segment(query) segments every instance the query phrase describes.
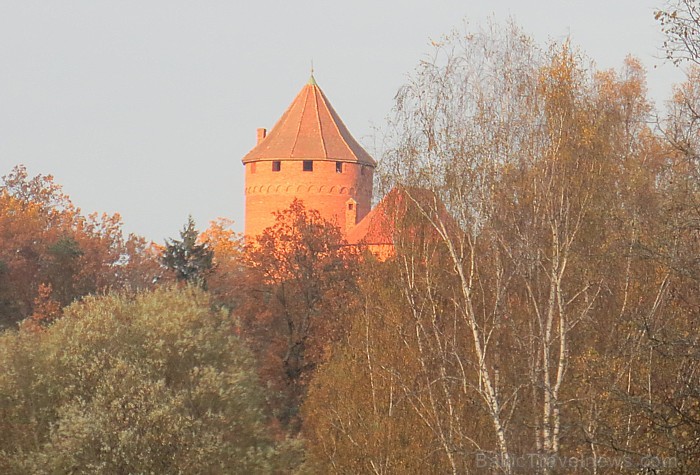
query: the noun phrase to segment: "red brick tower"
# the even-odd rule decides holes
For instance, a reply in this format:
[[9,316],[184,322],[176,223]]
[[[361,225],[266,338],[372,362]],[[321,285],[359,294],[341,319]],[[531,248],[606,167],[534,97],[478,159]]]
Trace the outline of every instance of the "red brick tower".
[[257,129],[257,144],[242,160],[245,167],[245,190],[246,200],[245,223],[245,236],[255,236],[274,223],[274,212],[288,207],[294,198],[301,198],[307,208],[317,209],[323,217],[336,223],[344,233],[351,229],[370,211],[375,161],[354,139],[317,84],[312,75],[286,111],[268,134],[265,129]]

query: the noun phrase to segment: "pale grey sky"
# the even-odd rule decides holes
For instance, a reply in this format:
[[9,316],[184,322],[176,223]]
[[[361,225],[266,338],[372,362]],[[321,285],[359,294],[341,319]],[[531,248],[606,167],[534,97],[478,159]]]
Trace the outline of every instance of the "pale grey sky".
[[375,127],[381,129],[391,109],[394,95],[421,58],[430,52],[430,43],[466,20],[475,30],[490,17],[502,23],[511,18],[541,44],[569,37],[603,69],[619,67],[627,54],[638,56],[647,67],[650,93],[659,104],[670,95],[672,83],[682,81],[683,73],[660,59],[661,36],[652,14],[662,1],[641,0],[476,1],[429,0],[277,1],[81,0],[64,1],[0,0],[0,175],[5,175],[15,164],[24,163],[31,174],[51,174],[84,212],[120,212],[127,230],[160,242],[176,235],[191,213],[202,230],[217,216],[236,220],[235,230],[243,230],[243,168],[239,160],[255,144],[255,128],[272,126],[306,81],[313,58],[316,79],[354,136],[371,152]]

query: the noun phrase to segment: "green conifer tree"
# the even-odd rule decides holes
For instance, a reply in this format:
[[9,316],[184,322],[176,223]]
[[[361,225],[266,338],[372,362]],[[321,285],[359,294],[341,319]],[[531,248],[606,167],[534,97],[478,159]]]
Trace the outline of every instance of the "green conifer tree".
[[162,262],[165,267],[174,271],[177,279],[191,283],[206,289],[206,278],[213,267],[213,252],[206,243],[198,243],[198,232],[195,227],[195,223],[190,215],[186,224],[180,234],[181,240],[171,239],[166,239],[166,247],[163,253]]

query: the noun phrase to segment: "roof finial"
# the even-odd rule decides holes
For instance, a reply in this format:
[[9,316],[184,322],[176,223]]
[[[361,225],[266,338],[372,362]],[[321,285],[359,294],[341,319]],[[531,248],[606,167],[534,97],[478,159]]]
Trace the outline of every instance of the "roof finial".
[[311,73],[310,78],[308,82],[308,84],[313,85],[317,85],[317,84],[314,77],[314,73],[313,58],[311,61]]

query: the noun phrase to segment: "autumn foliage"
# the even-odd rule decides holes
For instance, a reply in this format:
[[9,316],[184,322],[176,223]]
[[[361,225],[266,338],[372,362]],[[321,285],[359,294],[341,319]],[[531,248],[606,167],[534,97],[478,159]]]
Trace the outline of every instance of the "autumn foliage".
[[161,272],[155,250],[142,238],[132,235],[124,238],[119,215],[96,215],[83,216],[50,176],[29,177],[25,168],[17,167],[0,183],[0,326],[8,327],[29,316],[36,320],[46,320],[48,311],[52,319],[57,312],[55,306],[62,307],[85,295],[117,289],[135,290],[149,288]]
[[[308,465],[320,473],[619,473],[621,468],[639,472],[692,473],[698,472],[697,373],[700,364],[695,327],[698,300],[697,223],[697,100],[692,81],[679,88],[664,131],[671,144],[650,127],[644,72],[637,60],[628,59],[619,71],[593,71],[568,43],[542,51],[513,26],[466,36],[454,35],[437,44],[433,62],[424,62],[397,97],[394,146],[385,156],[383,178],[391,186],[401,186],[418,205],[419,214],[397,226],[397,255],[383,266],[363,266],[359,293],[363,301],[350,318],[351,327],[332,359],[316,373],[303,408],[305,433],[310,441]],[[439,239],[421,239],[413,230],[428,226]],[[428,189],[437,199],[424,200]]]
[[298,425],[296,414],[307,385],[317,366],[328,359],[334,343],[338,341],[347,325],[345,317],[354,304],[358,269],[357,253],[355,249],[346,245],[338,228],[321,217],[317,211],[307,209],[301,201],[295,200],[288,208],[277,213],[275,225],[265,229],[261,235],[247,244],[245,252],[246,282],[243,305],[238,311],[243,332],[249,340],[259,359],[261,374],[279,394],[278,412],[284,424]]
[[[178,238],[158,249],[137,236],[123,236],[118,216],[83,216],[49,175],[31,178],[21,166],[4,177],[0,190],[0,374],[0,471],[8,473],[229,473],[455,474],[700,473],[700,88],[700,71],[691,68],[658,118],[647,96],[645,72],[639,61],[628,57],[619,69],[599,71],[568,42],[540,48],[514,25],[444,37],[398,93],[379,175],[386,194],[378,210],[379,235],[394,242],[380,260],[361,244],[349,246],[336,226],[299,199],[276,213],[274,225],[245,240],[222,218],[200,233],[190,219]],[[695,2],[679,0],[677,12],[659,13],[673,58],[697,62],[697,49],[683,50],[683,27],[697,23]]]

